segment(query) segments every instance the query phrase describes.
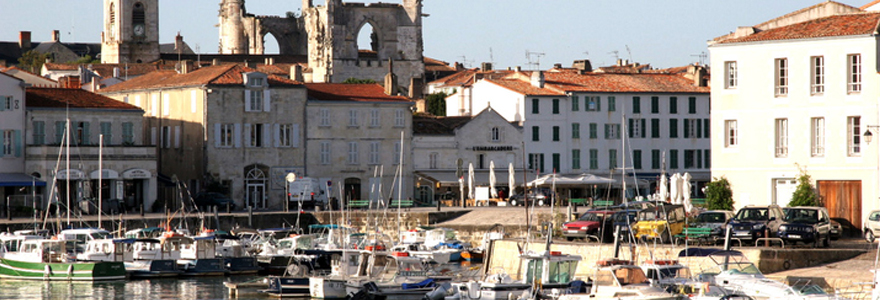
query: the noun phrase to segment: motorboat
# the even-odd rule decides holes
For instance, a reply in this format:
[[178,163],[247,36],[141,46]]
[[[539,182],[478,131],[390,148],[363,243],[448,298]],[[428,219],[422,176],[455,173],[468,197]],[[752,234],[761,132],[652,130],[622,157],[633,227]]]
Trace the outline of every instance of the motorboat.
[[463,300],[505,300],[516,297],[537,285],[538,289],[548,291],[555,289],[567,289],[574,278],[578,263],[582,258],[576,255],[563,254],[557,251],[547,251],[539,252],[529,251],[519,255],[522,262],[521,274],[525,276],[519,280],[514,279],[502,269],[495,269],[482,280],[473,280],[465,282],[452,283],[451,289],[452,297],[457,297]]
[[627,260],[611,259],[597,261],[596,270],[589,293],[580,293],[564,294],[558,297],[559,300],[616,299],[662,300],[686,299],[686,296],[669,293],[658,287],[651,285],[643,270],[638,266]]
[[[68,255],[68,241],[58,239],[28,238],[12,238],[19,240],[14,242],[4,242],[4,248],[0,254],[0,278],[32,280],[57,281],[91,281],[118,280],[126,278],[126,271],[124,265],[121,261],[79,261]],[[18,249],[6,249],[7,244],[17,244]]]

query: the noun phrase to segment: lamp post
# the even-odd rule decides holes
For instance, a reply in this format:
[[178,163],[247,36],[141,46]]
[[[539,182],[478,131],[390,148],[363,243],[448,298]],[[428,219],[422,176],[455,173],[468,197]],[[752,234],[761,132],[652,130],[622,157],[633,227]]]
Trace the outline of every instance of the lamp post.
[[289,187],[290,189],[290,183],[294,182],[296,180],[296,176],[294,173],[290,172],[285,176],[286,183],[285,188],[286,191],[284,204],[285,202],[285,212],[289,212],[289,204],[290,192]]

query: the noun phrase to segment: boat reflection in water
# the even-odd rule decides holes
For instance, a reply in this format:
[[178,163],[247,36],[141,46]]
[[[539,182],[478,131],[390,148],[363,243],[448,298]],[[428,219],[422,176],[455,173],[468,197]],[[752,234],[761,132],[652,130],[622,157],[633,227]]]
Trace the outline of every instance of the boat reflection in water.
[[16,280],[0,280],[0,299],[151,299],[181,299],[185,300],[206,299],[228,299],[228,289],[222,285],[224,280],[246,281],[256,278],[255,276],[234,276],[230,277],[167,278],[144,280],[137,280],[102,282],[51,282]]

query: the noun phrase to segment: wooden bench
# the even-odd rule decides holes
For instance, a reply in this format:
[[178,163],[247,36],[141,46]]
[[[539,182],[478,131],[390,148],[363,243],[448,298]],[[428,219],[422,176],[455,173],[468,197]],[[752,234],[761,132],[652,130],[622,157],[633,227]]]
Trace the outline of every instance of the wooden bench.
[[569,198],[569,203],[576,206],[579,205],[586,205],[587,203],[587,199],[585,198],[571,198],[570,200]]
[[614,201],[610,200],[596,200],[592,202],[592,206],[595,207],[599,207],[612,206],[614,205]]
[[370,200],[349,200],[348,203],[348,207],[353,208],[365,208],[369,207],[370,203]]
[[680,241],[686,244],[690,241],[696,241],[701,244],[705,241],[711,241],[710,237],[713,229],[705,227],[684,227],[682,233],[674,236],[676,242],[674,244],[678,245]]
[[388,207],[391,208],[395,208],[399,207],[404,208],[409,208],[413,206],[415,201],[411,200],[391,200]]

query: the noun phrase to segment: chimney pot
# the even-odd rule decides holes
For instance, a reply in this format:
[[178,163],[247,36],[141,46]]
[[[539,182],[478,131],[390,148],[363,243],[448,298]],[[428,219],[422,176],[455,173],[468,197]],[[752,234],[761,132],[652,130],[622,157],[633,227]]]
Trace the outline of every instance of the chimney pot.
[[489,62],[483,62],[481,65],[481,71],[486,72],[493,70],[493,64]]
[[24,52],[31,49],[31,32],[29,31],[20,31],[19,36],[19,45],[23,53]]
[[560,63],[555,63],[554,65],[554,69],[555,68],[559,69],[562,68],[562,64]]
[[290,79],[299,82],[304,82],[303,72],[302,68],[303,67],[298,64],[296,64],[290,67]]
[[216,66],[220,65],[220,60],[218,58],[214,58],[212,61],[212,66]]
[[53,30],[52,33],[52,41],[55,42],[60,42],[60,31],[58,30]]

